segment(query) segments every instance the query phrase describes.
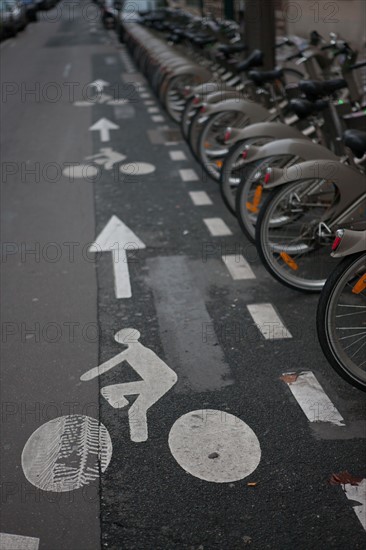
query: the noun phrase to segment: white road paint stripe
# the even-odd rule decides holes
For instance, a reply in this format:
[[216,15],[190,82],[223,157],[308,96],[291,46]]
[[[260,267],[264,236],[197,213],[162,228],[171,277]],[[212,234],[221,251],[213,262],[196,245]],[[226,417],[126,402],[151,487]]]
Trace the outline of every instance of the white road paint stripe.
[[366,531],[366,479],[364,479],[357,485],[346,484],[342,486],[345,493],[348,499],[359,504],[353,504],[353,508],[355,513],[362,525]]
[[190,192],[189,193],[190,197],[194,205],[198,206],[211,205],[212,205],[212,202],[210,198],[206,192],[202,191],[192,191]]
[[197,173],[192,169],[180,169],[179,172],[181,179],[185,182],[196,181],[199,179]]
[[261,457],[261,450],[259,440],[251,428],[238,417],[220,410],[204,409],[189,412],[178,419],[174,424],[169,434],[169,446],[172,453],[177,462],[185,471],[198,478],[206,481],[220,483],[228,483],[240,480],[250,475],[258,467]]
[[151,96],[150,94],[143,92],[145,93],[140,93],[141,98],[146,99],[150,98]]
[[238,254],[232,255],[225,255],[221,257],[228,270],[230,274],[234,280],[242,280],[255,279],[256,277],[246,259],[242,255]]
[[110,56],[106,56],[105,58],[105,62],[107,65],[111,65],[116,64],[116,59],[114,57]]
[[40,540],[41,539],[32,537],[11,534],[5,533],[0,533],[0,550],[38,550],[39,546]]
[[159,113],[159,108],[157,107],[148,107],[147,111],[149,112],[147,113]]
[[261,303],[257,304],[251,304],[247,306],[249,312],[255,323],[262,334],[267,340],[274,340],[279,339],[292,338],[291,333],[287,330],[272,304],[268,303]]
[[230,229],[226,224],[221,218],[206,218],[203,220],[212,236],[227,236],[232,235],[232,233]]
[[187,158],[184,152],[182,151],[169,151],[169,153],[171,160],[176,161],[187,160]]
[[340,426],[345,426],[345,421],[339,412],[324,391],[322,387],[319,383],[313,372],[309,371],[304,371],[299,374],[295,373],[285,373],[282,378],[288,386],[296,400],[310,422],[325,422],[334,424]]
[[160,115],[155,115],[154,117],[154,115],[151,117],[152,121],[157,122],[162,122],[164,121],[164,117]]
[[65,66],[63,73],[63,77],[66,78],[68,77],[71,69],[72,64],[71,63],[67,63]]
[[191,191],[190,190],[189,195],[191,197],[192,201],[195,206],[204,206],[211,205],[212,201],[205,191]]
[[143,105],[150,106],[155,105],[155,102],[152,100],[146,100],[142,102],[145,104]]

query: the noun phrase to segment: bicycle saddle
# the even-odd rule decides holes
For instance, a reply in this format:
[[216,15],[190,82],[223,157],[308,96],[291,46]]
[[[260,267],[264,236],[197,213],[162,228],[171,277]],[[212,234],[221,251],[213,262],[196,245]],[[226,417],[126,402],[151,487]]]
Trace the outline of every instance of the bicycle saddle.
[[343,140],[346,146],[349,147],[357,158],[362,158],[366,152],[366,132],[364,131],[350,129],[343,132]]
[[247,48],[244,44],[240,43],[235,43],[237,44],[225,45],[220,45],[217,49],[218,51],[222,53],[227,57],[234,53],[238,53],[247,49]]
[[280,69],[276,70],[268,71],[253,70],[248,73],[249,78],[255,83],[255,84],[260,85],[279,79],[283,76],[283,71]]
[[192,39],[192,42],[197,45],[201,46],[213,43],[217,41],[217,38],[213,37],[197,37]]
[[325,96],[343,88],[347,87],[347,82],[343,79],[332,79],[334,80],[322,81],[311,80],[303,81],[303,80],[299,82],[299,88],[307,97],[312,98],[317,98]]
[[320,111],[325,109],[330,103],[326,100],[319,100],[312,102],[306,99],[297,98],[290,100],[289,104],[289,108],[300,118],[305,118],[312,114]]
[[245,71],[249,70],[250,68],[263,65],[263,59],[264,55],[262,51],[260,50],[254,50],[247,58],[236,65],[236,69],[238,72]]

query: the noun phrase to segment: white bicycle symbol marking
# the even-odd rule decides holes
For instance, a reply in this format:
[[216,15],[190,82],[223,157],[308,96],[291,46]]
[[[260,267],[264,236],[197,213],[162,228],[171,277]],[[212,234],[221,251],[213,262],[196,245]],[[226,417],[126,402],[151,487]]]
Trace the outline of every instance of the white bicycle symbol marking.
[[[24,473],[29,482],[45,491],[63,492],[78,489],[95,481],[107,468],[112,457],[112,442],[107,428],[95,418],[82,415],[68,415],[59,417],[40,426],[28,439],[22,452],[22,465]],[[222,483],[237,481],[251,474],[260,463],[261,451],[257,436],[247,424],[234,415],[218,410],[204,409],[183,414],[173,425],[169,434],[169,446],[172,454],[180,466],[189,473],[203,480]],[[93,368],[81,376],[81,381],[90,381],[126,361],[143,380],[106,386],[101,388],[101,394],[113,408],[123,408],[129,405],[128,396],[138,395],[128,411],[130,437],[133,442],[140,443],[148,440],[148,410],[174,386],[178,379],[176,373],[150,349],[139,342],[140,334],[136,329],[123,329],[116,333],[115,340],[128,348],[97,367]]]

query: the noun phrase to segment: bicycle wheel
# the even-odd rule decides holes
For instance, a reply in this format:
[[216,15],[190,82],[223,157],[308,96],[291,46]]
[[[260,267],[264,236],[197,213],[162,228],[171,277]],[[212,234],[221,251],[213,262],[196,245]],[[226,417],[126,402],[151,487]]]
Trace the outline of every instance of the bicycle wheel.
[[200,134],[198,140],[198,147],[197,149],[198,157],[207,174],[216,181],[220,181],[220,175],[224,160],[229,150],[225,142],[225,131],[227,127],[243,128],[249,123],[250,119],[249,114],[231,110],[219,112],[213,115],[206,121]]
[[298,157],[293,157],[289,155],[279,155],[266,158],[260,161],[246,165],[246,168],[240,167],[240,160],[236,169],[234,166],[232,180],[238,180],[237,188],[232,190],[231,193],[235,202],[235,211],[240,227],[249,240],[255,242],[255,228],[260,210],[269,192],[263,187],[263,182],[267,168],[283,168],[290,165],[299,160]]
[[320,344],[329,363],[340,376],[349,383],[361,390],[366,391],[366,253],[362,252],[345,258],[340,262],[327,280],[320,297],[317,312],[317,331]]
[[329,248],[333,240],[333,233],[322,220],[326,219],[326,215],[339,198],[338,188],[329,180],[315,178],[285,185],[269,194],[260,211],[256,225],[256,242],[258,253],[267,270],[279,281],[288,287],[307,292],[319,292],[324,285],[326,279],[332,268],[332,263],[329,254]]

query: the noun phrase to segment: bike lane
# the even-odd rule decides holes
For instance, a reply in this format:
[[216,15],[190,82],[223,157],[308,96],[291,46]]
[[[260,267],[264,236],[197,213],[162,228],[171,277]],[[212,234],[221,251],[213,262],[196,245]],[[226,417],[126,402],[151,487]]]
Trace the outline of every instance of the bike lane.
[[[118,269],[106,250],[97,254],[98,308],[101,336],[99,364],[113,364],[112,368],[101,373],[101,420],[112,436],[113,454],[109,467],[102,476],[102,540],[105,547],[146,548],[241,548],[248,543],[258,548],[295,546],[304,548],[321,543],[335,548],[348,543],[351,532],[355,549],[365,543],[365,531],[342,490],[327,483],[332,473],[346,468],[362,476],[364,446],[363,399],[331,373],[319,349],[314,331],[315,297],[297,295],[277,285],[260,266],[253,246],[244,240],[230,216],[224,212],[217,188],[203,175],[141,75],[133,67],[124,48],[118,46],[113,70],[101,56],[93,56],[94,77],[110,83],[104,92],[111,95],[116,88],[130,101],[125,107],[95,106],[93,113],[95,124],[104,117],[121,127],[110,134],[110,147],[127,158],[95,181],[97,238],[112,250],[130,248],[127,252],[131,297],[117,297]],[[131,439],[131,426],[140,419],[129,415],[127,401],[133,407],[139,402],[141,377],[128,357],[122,362],[115,358],[126,348],[114,339],[119,330],[130,328],[131,339],[138,330],[140,342],[177,374],[177,381],[147,412],[148,438],[142,442]],[[286,372],[315,370],[322,387],[341,398],[336,402],[345,417],[320,393],[306,398],[312,415],[310,420],[294,397]],[[114,216],[135,235],[129,240],[123,235],[113,243]],[[99,155],[101,136],[94,135],[94,154]],[[237,269],[242,254],[248,261]],[[123,88],[132,82],[135,92]]]

